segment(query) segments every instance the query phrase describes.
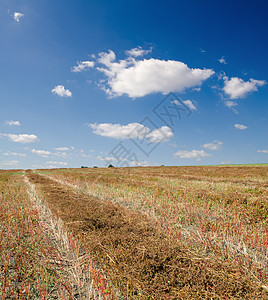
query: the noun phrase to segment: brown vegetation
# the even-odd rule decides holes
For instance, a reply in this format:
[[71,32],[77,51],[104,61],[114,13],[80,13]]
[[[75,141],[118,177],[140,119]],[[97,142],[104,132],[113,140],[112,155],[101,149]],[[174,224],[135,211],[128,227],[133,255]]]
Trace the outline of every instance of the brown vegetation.
[[[156,213],[155,218],[145,214],[124,202],[120,204],[91,196],[86,193],[86,189],[80,190],[75,190],[65,185],[61,185],[55,181],[29,172],[28,176],[31,182],[35,184],[38,191],[53,212],[63,220],[69,231],[78,236],[94,259],[99,264],[113,284],[128,297],[140,299],[263,299],[268,296],[265,289],[261,286],[260,280],[250,275],[247,268],[243,268],[241,261],[230,260],[221,256],[204,255],[204,251],[199,254],[196,248],[191,248],[188,243],[184,243],[185,239],[175,238],[172,226],[163,226],[158,222],[160,214]],[[161,183],[161,177],[168,178],[174,176],[181,177],[186,174],[173,174],[183,172],[178,168],[138,168],[134,169],[93,170],[61,172],[55,171],[49,173],[61,179],[75,177],[77,182],[87,185],[101,184],[102,188],[111,188],[118,185],[130,186],[134,189],[144,186],[160,199],[168,197],[167,187]],[[210,200],[214,193],[205,188],[197,189],[188,187],[189,195],[196,195],[197,191],[203,200],[219,203],[219,198]],[[176,194],[175,199],[171,196],[164,202],[158,202],[161,207],[166,203],[172,204],[177,197],[182,195],[171,189],[171,195]],[[264,187],[263,182],[267,173],[260,175],[260,171],[254,170],[253,175],[261,177],[260,184]],[[207,224],[203,231],[211,231],[215,225],[214,221]],[[243,202],[238,195],[237,200],[224,204],[233,209],[232,204],[238,201]],[[189,176],[200,176],[197,169],[193,175],[189,168]],[[215,172],[215,177],[223,179],[229,176],[224,174],[220,176]],[[201,176],[213,176],[210,169]],[[166,218],[170,221],[172,216],[170,213],[166,213]],[[245,175],[242,180],[249,182],[249,178]],[[208,253],[213,252],[209,247],[205,249]],[[150,203],[157,209],[158,203]],[[185,192],[182,186],[181,193]],[[263,217],[262,222],[268,219]]]

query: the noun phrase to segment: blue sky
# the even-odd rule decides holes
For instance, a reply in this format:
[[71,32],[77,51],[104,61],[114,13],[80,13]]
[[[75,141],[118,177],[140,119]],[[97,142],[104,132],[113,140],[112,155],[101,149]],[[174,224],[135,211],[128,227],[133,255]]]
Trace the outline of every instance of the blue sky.
[[238,163],[268,163],[268,121],[267,26],[268,1],[199,1],[195,0],[181,1],[88,1],[0,0],[0,99],[1,103],[0,118],[0,169],[21,168],[48,168],[55,167],[106,166],[109,162],[116,166],[157,165],[192,165]]

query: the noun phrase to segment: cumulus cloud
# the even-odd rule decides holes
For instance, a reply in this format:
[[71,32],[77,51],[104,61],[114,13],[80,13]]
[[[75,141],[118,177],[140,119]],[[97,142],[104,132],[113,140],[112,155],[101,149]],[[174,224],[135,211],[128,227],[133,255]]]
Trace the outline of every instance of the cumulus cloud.
[[208,157],[212,155],[207,153],[203,150],[194,150],[190,151],[184,150],[179,150],[173,155],[180,157],[178,158],[186,159],[190,159],[194,158],[198,161],[199,161],[204,157]]
[[190,68],[183,62],[171,60],[162,60],[150,58],[150,59],[137,60],[136,57],[129,57],[124,60],[120,60],[116,63],[116,55],[111,49],[107,53],[103,52],[99,54],[98,63],[102,64],[105,67],[97,67],[98,70],[104,73],[107,77],[107,81],[108,87],[102,85],[102,89],[110,96],[119,96],[125,94],[132,98],[138,97],[142,97],[149,94],[160,92],[166,94],[172,91],[182,92],[188,88],[197,87],[214,74],[213,69],[206,69]]
[[217,60],[222,64],[227,64],[226,60],[225,59],[223,55],[220,59]]
[[20,22],[21,18],[24,17],[24,14],[23,14],[19,12],[14,12],[13,14],[13,18],[16,22]]
[[47,158],[49,155],[53,155],[52,154],[51,152],[46,150],[42,150],[32,149],[31,152],[40,156],[43,157]]
[[268,150],[257,150],[258,153],[263,153],[268,154]]
[[72,96],[72,92],[70,90],[66,89],[65,88],[63,85],[58,85],[54,87],[51,91],[53,93],[61,97],[70,97]]
[[251,78],[249,81],[245,81],[242,79],[237,77],[233,77],[230,79],[226,76],[224,76],[223,79],[224,80],[224,84],[223,91],[232,99],[244,98],[245,97],[250,93],[258,90],[258,87],[260,87],[264,86],[267,82],[264,80],[256,80]]
[[33,143],[38,142],[40,141],[36,135],[32,134],[0,134],[3,136],[8,137],[9,140],[14,142],[23,143]]
[[[183,103],[189,108],[194,111],[198,110],[197,109],[196,105],[190,100],[182,100]],[[177,100],[176,99],[170,102],[173,103],[179,106],[180,105],[182,104]]]
[[235,124],[234,126],[235,128],[240,130],[244,130],[248,128],[249,127],[241,124]]
[[6,152],[1,154],[4,154],[2,155],[9,156],[13,156],[26,157],[26,154],[13,152]]
[[152,142],[154,143],[165,142],[169,141],[173,136],[174,135],[170,127],[166,126],[162,126],[161,128],[153,130],[144,137],[147,138]]
[[10,120],[12,121],[6,121],[6,124],[10,126],[21,126],[20,122],[18,121],[14,121]]
[[132,138],[141,139],[147,139],[154,143],[159,142],[164,142],[169,140],[173,137],[173,133],[171,129],[167,126],[163,126],[160,128],[153,130],[142,124],[138,123],[130,123],[126,125],[107,123],[103,123],[99,124],[88,124],[93,129],[93,133],[103,136],[108,137],[119,139],[128,139]]
[[126,54],[130,56],[135,57],[143,56],[147,54],[152,52],[152,48],[148,50],[141,49],[143,48],[140,46],[137,47],[130,50],[126,51]]
[[83,71],[90,68],[94,67],[94,62],[92,61],[79,61],[81,62],[77,62],[77,66],[74,66],[71,70],[71,71],[76,73],[79,72]]
[[216,141],[216,140],[212,143],[207,143],[203,145],[203,149],[204,148],[214,151],[216,150],[220,150],[222,145],[223,145],[223,142],[219,141]]

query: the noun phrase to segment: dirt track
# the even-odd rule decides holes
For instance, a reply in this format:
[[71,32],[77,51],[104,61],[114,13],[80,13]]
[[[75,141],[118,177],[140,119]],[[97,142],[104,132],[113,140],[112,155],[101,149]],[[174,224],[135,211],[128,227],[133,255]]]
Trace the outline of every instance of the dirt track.
[[60,216],[70,231],[79,236],[89,251],[100,264],[102,268],[111,280],[123,290],[127,287],[133,298],[140,299],[236,299],[266,299],[267,295],[264,290],[247,281],[244,277],[242,271],[226,262],[218,262],[199,257],[181,244],[165,234],[154,222],[138,212],[111,202],[105,201],[92,196],[78,193],[45,177],[29,172],[28,176],[31,182],[35,184],[37,189],[53,212]]

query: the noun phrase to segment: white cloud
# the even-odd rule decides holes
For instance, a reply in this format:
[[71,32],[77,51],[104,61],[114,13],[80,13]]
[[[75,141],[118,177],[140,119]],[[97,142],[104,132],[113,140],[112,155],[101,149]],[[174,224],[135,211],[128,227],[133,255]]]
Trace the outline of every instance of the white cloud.
[[105,163],[110,163],[117,160],[115,157],[111,157],[103,156],[105,157],[99,156],[97,156],[97,159],[103,161],[107,162]]
[[25,16],[24,15],[24,14],[18,12],[14,12],[13,14],[13,18],[16,22],[20,22],[20,19]]
[[190,159],[194,158],[198,161],[200,161],[202,157],[208,157],[212,155],[207,153],[203,150],[194,150],[190,151],[184,150],[179,150],[173,155],[180,157],[178,158],[186,159]]
[[145,138],[147,138],[152,142],[154,143],[165,142],[169,141],[173,136],[174,135],[170,127],[164,126],[160,127],[162,128],[156,129],[147,134]]
[[257,150],[258,153],[263,153],[268,154],[268,150]]
[[226,76],[223,77],[224,81],[224,85],[223,90],[231,99],[236,99],[245,97],[250,93],[258,90],[258,87],[260,87],[268,83],[264,80],[256,80],[251,78],[249,81],[245,81],[242,79],[237,77],[233,77],[230,79]]
[[12,121],[6,121],[6,124],[10,126],[21,126],[20,122],[18,121],[14,121],[10,120]]
[[32,134],[17,134],[19,135],[13,134],[1,134],[2,136],[6,136],[11,141],[21,143],[31,143],[38,142],[40,141],[36,135]]
[[26,154],[13,152],[6,152],[1,154],[4,154],[2,155],[9,156],[13,156],[26,157]]
[[58,157],[66,158],[68,155],[66,152],[55,152],[57,153],[52,153],[52,155],[54,155]]
[[190,109],[195,111],[196,109],[197,111],[197,108],[191,100],[187,100],[183,101],[185,105],[187,105]]
[[234,101],[225,101],[224,104],[226,106],[229,108],[232,108],[238,105],[238,103]]
[[[182,102],[192,110],[196,111],[197,109],[197,108],[194,103],[190,100],[182,100]],[[170,102],[173,103],[177,105],[181,105],[181,103],[177,100],[176,99]]]
[[32,149],[31,152],[40,156],[43,157],[47,158],[50,154],[51,155],[53,154],[49,151],[45,150],[40,150]]
[[90,127],[94,130],[93,132],[98,135],[119,139],[138,138],[142,138],[150,132],[150,129],[143,125],[139,123],[130,123],[126,125],[108,123],[104,123],[98,124],[94,123],[96,124],[90,124],[89,127]]
[[130,50],[126,51],[126,54],[132,57],[136,57],[143,56],[147,54],[152,52],[152,48],[148,50],[141,49],[143,48],[139,46]]
[[223,55],[220,59],[217,60],[222,64],[227,64],[226,60],[225,59]]
[[202,53],[206,53],[206,50],[205,50],[201,48],[200,49],[201,54]]
[[75,66],[70,70],[73,72],[80,72],[90,68],[94,67],[94,62],[92,61],[79,61],[81,62],[77,62],[77,66]]
[[219,141],[216,141],[216,140],[212,143],[207,143],[202,146],[202,147],[213,151],[218,150],[220,150],[222,145],[223,145],[223,142]]
[[108,52],[103,52],[99,53],[99,57],[98,62],[102,64],[107,67],[111,67],[116,58],[116,57],[115,53],[111,50],[108,50]]
[[32,149],[31,152],[45,158],[48,158],[50,156],[55,156],[59,157],[64,158],[68,157],[68,154],[65,152],[53,152],[46,150],[42,150]]
[[96,68],[108,77],[108,87],[103,86],[102,88],[109,96],[119,96],[125,94],[132,98],[138,97],[142,97],[149,94],[160,92],[164,94],[173,91],[181,92],[188,88],[199,86],[207,79],[213,75],[214,71],[210,69],[197,69],[190,68],[183,62],[171,60],[166,61],[152,58],[150,59],[136,60],[136,58],[128,57],[127,59],[116,62],[116,57],[113,51],[110,50],[106,53],[103,52],[99,54],[98,62],[106,67]]
[[54,150],[61,151],[67,151],[71,149],[67,147],[57,147],[59,148],[54,148]]
[[167,126],[163,126],[160,128],[151,131],[149,128],[139,123],[130,123],[126,125],[106,123],[100,124],[88,124],[93,129],[93,133],[103,136],[108,137],[119,139],[128,139],[132,138],[141,139],[147,139],[153,142],[163,142],[168,140],[173,137],[173,133],[171,129]]
[[148,166],[151,164],[147,161],[139,160],[141,161],[134,161],[130,162],[130,166]]
[[15,160],[10,160],[12,161],[4,161],[0,162],[0,167],[10,166],[14,166],[18,165],[19,161]]
[[72,92],[70,90],[66,89],[65,88],[63,85],[58,85],[54,87],[51,91],[53,93],[61,97],[70,97],[72,96]]
[[230,160],[226,160],[228,161],[222,161],[221,164],[232,164],[232,161]]
[[235,124],[234,126],[236,129],[243,130],[248,128],[249,127],[241,124]]
[[46,165],[50,165],[57,166],[55,165],[60,166],[66,166],[69,164],[67,162],[63,162],[53,161],[48,161],[47,160]]

